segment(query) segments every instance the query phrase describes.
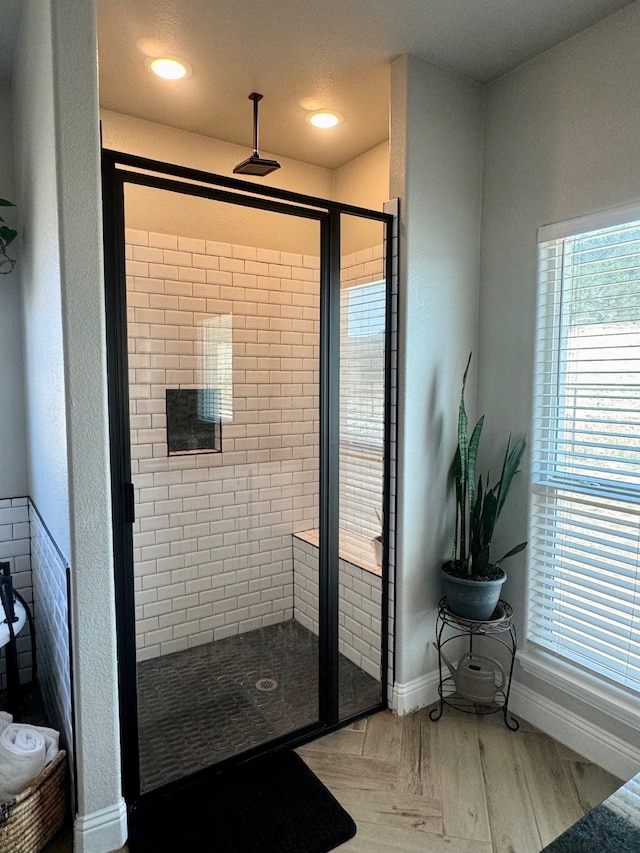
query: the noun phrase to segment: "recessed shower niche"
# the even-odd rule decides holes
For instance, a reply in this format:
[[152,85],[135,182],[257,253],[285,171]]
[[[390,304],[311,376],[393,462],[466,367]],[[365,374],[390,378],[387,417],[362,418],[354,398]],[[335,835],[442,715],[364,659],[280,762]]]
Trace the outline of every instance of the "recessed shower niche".
[[[210,767],[319,733],[384,704],[385,674],[385,567],[378,564],[373,545],[389,531],[383,523],[389,512],[388,420],[389,416],[389,264],[385,251],[392,217],[278,191],[248,193],[246,185],[224,179],[225,189],[183,169],[175,182],[167,165],[142,161],[106,152],[105,220],[112,236],[112,265],[107,282],[115,480],[122,687],[127,700],[123,715],[128,801]],[[257,683],[276,683],[273,691],[258,690]]]
[[166,388],[166,417],[167,451],[169,456],[184,454],[221,452],[221,441],[220,388]]

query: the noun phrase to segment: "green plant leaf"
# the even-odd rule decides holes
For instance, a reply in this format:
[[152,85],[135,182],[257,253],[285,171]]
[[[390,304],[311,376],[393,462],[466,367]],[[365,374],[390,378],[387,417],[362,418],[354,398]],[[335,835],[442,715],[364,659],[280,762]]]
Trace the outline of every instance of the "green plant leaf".
[[466,381],[472,355],[471,352],[463,376],[458,418],[458,442],[457,453],[459,457],[460,497],[459,503],[460,507],[460,560],[467,560],[467,540],[466,536],[467,518],[467,497],[469,489],[468,468],[468,421],[464,401]]
[[483,549],[486,548],[488,553],[491,544],[497,518],[497,499],[494,490],[487,490],[484,500],[481,522],[481,545]]
[[497,512],[497,498],[495,493],[495,489],[487,489],[484,500],[482,517],[483,519],[483,534],[485,534],[485,541],[487,532],[492,533],[496,518]]
[[17,235],[17,231],[8,227],[3,225],[4,226],[0,226],[0,237],[4,242],[6,247],[10,244]]
[[500,515],[510,489],[513,478],[518,472],[520,463],[526,446],[526,442],[524,436],[520,438],[513,448],[510,448],[511,434],[508,440],[504,458],[501,476],[498,486],[498,497],[497,516]]
[[461,463],[460,448],[458,444],[454,457],[453,462],[453,473],[456,483],[462,482],[462,465]]
[[0,206],[6,206],[15,207],[15,204],[5,199],[0,198]]
[[459,575],[486,577],[493,575],[499,563],[523,550],[528,543],[522,543],[509,551],[496,564],[490,560],[490,551],[496,524],[510,490],[513,479],[519,471],[519,466],[526,446],[525,437],[520,438],[512,448],[510,435],[507,442],[499,480],[492,486],[489,471],[484,479],[480,476],[476,485],[476,467],[484,421],[484,415],[480,417],[469,439],[468,432],[469,427],[464,398],[472,354],[470,353],[464,373],[458,415],[458,443],[452,466],[456,492],[456,512],[452,564]]
[[495,565],[499,565],[503,561],[508,558],[524,550],[529,542],[523,542],[513,548],[504,555],[497,561],[496,561]]
[[458,556],[458,537],[459,527],[462,509],[462,492],[461,469],[460,453],[458,447],[454,456],[453,465],[453,472],[456,495],[456,518],[455,523],[452,560],[457,560]]
[[473,574],[483,576],[488,573],[489,565],[489,548],[485,546],[479,553],[473,568]]
[[470,505],[470,510],[472,510],[475,502],[475,479],[476,463],[479,449],[479,445],[484,421],[484,416],[483,414],[476,424],[469,442],[468,453],[468,482]]
[[464,398],[466,380],[469,367],[469,361],[464,374],[459,408],[458,421],[458,449],[460,460],[461,479],[465,487],[468,480],[468,420],[465,407]]
[[480,477],[478,483],[477,495],[473,506],[470,510],[469,531],[469,548],[472,562],[477,561],[482,541],[482,515],[484,504],[484,497],[482,477]]

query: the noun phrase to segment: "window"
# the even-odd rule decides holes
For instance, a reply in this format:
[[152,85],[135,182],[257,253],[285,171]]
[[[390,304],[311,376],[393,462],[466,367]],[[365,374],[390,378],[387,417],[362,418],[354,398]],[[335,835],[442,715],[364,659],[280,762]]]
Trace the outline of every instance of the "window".
[[202,419],[230,423],[233,419],[233,397],[232,314],[212,315],[203,320],[201,326],[201,383],[208,392],[201,395],[199,407],[199,414]]
[[640,692],[640,208],[624,209],[539,230],[539,283],[532,462],[532,490],[529,557],[530,563],[529,638],[533,643],[632,690]]
[[386,287],[384,280],[372,283],[354,285],[341,289],[341,351],[340,372],[341,394],[340,417],[340,464],[341,524],[344,528],[372,539],[381,533],[381,515],[383,486],[384,430]]

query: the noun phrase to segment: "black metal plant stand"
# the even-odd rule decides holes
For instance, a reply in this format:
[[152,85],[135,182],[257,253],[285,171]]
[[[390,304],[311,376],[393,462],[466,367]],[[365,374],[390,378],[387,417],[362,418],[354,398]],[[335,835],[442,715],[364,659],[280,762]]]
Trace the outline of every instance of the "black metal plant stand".
[[[446,705],[467,713],[481,715],[502,712],[505,724],[511,731],[519,730],[518,720],[508,716],[508,705],[517,644],[517,639],[512,608],[506,601],[500,600],[491,620],[483,621],[473,621],[456,615],[449,609],[446,597],[440,599],[436,627],[436,647],[438,651],[439,677],[438,693],[440,698],[437,707],[430,712],[430,719],[435,722],[441,718]],[[468,639],[468,652],[474,654],[474,640],[479,637],[487,637],[506,648],[510,656],[509,670],[503,685],[495,690],[495,701],[488,703],[474,701],[457,693],[453,675],[445,674],[442,650],[448,644],[460,638]]]

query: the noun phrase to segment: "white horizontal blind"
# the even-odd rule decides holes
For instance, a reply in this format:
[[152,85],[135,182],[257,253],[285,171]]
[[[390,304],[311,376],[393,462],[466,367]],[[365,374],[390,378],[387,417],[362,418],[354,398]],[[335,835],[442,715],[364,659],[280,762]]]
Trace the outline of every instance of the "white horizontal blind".
[[232,314],[221,314],[206,318],[202,323],[198,354],[201,354],[201,366],[199,380],[204,390],[202,396],[202,410],[199,414],[203,419],[231,423],[233,419],[233,373]]
[[385,352],[386,286],[384,281],[345,287],[341,291],[340,398],[340,526],[372,539],[381,533],[380,517],[382,508],[385,383]]
[[640,686],[640,221],[562,237],[540,243],[530,534],[530,597],[528,623],[530,641],[639,692]]

